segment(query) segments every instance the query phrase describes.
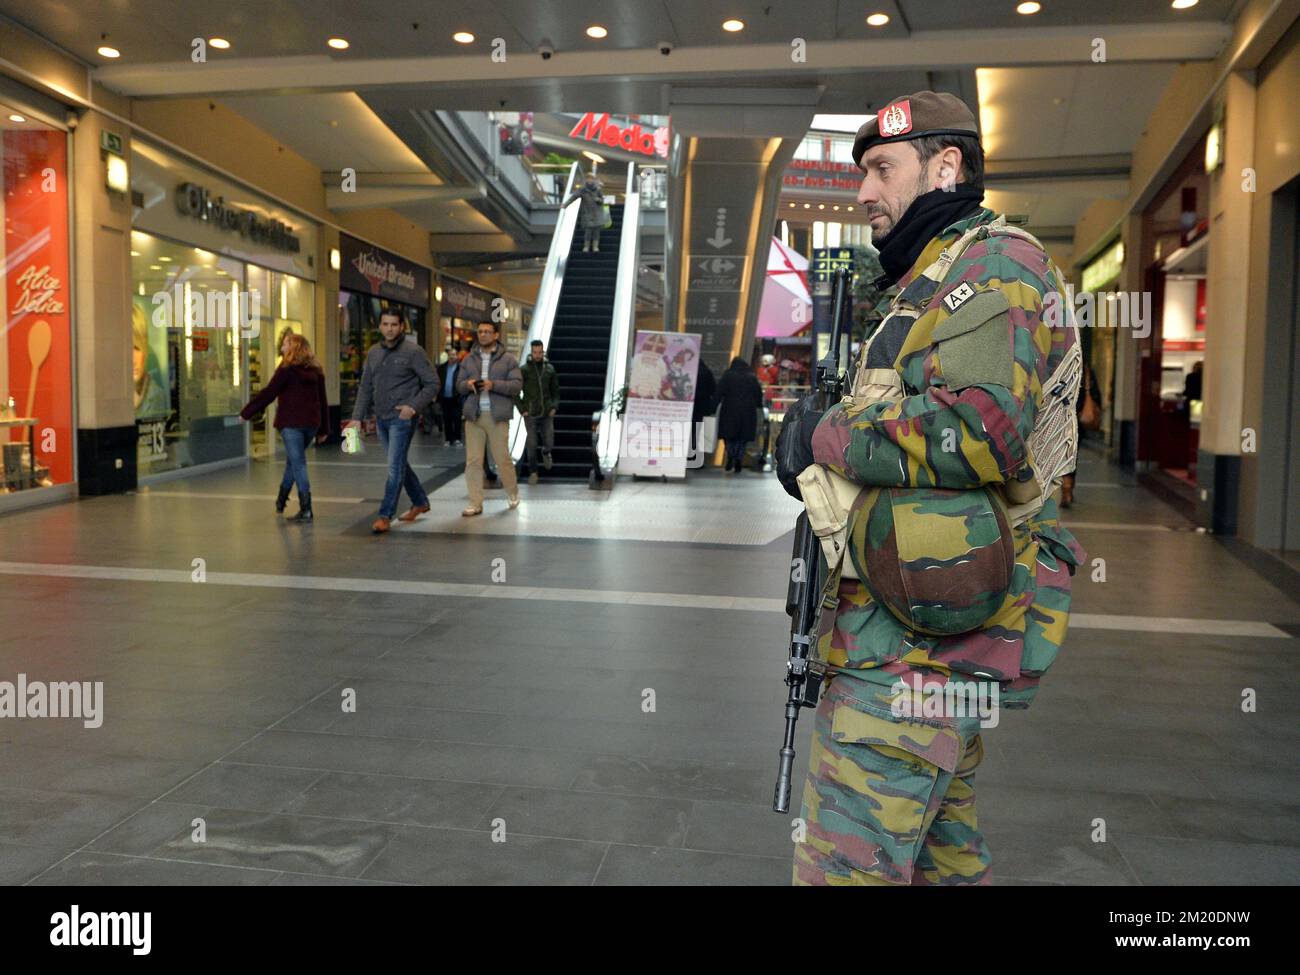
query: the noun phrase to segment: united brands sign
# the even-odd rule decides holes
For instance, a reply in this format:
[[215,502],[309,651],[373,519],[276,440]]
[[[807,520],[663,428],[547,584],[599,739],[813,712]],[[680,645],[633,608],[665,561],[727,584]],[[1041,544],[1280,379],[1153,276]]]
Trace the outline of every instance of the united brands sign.
[[667,157],[668,147],[668,126],[663,126],[652,130],[643,128],[637,123],[620,125],[610,119],[609,112],[599,114],[588,112],[579,121],[570,132],[570,136],[603,145],[649,156]]
[[417,307],[428,308],[431,274],[430,269],[343,234],[340,239],[340,285],[342,289],[384,297]]
[[177,211],[182,215],[197,219],[223,230],[233,231],[256,243],[292,253],[299,253],[301,246],[300,240],[287,225],[278,220],[262,218],[252,211],[227,204],[222,196],[212,197],[208,189],[186,181],[176,187],[174,198]]

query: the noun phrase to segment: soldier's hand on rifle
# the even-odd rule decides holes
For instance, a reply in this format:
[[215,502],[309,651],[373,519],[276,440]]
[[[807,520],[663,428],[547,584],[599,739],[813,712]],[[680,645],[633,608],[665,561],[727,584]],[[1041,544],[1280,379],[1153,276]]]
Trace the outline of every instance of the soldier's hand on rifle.
[[778,480],[789,495],[798,500],[803,500],[796,479],[806,468],[814,463],[812,444],[813,433],[825,412],[818,407],[816,394],[811,394],[798,401],[786,411],[775,449]]

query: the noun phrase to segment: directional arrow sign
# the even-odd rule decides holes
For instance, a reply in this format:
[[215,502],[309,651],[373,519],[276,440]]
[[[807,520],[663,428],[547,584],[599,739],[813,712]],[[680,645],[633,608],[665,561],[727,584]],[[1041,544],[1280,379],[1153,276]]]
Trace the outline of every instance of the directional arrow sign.
[[726,215],[727,211],[725,207],[716,208],[715,230],[713,236],[706,238],[706,242],[715,248],[720,249],[728,244],[732,242],[731,238],[725,236],[726,222]]

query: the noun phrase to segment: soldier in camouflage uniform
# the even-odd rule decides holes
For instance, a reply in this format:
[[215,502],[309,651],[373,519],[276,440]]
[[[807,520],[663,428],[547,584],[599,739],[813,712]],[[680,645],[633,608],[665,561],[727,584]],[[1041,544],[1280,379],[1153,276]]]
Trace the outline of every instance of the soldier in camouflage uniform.
[[854,393],[880,382],[890,395],[848,397],[821,416],[799,403],[785,425],[797,461],[781,471],[783,481],[814,463],[864,487],[855,499],[842,571],[834,572],[818,623],[818,650],[831,678],[817,712],[802,814],[806,834],[796,847],[793,881],[798,884],[988,884],[991,859],[976,818],[974,772],[983,755],[980,715],[959,708],[940,714],[920,707],[920,692],[983,681],[1003,708],[1027,708],[1066,635],[1072,574],[1085,555],[1061,524],[1051,482],[1024,508],[1016,503],[1033,494],[1036,462],[1028,443],[1048,394],[1064,395],[1057,368],[1079,341],[1073,322],[1059,322],[1044,307],[1064,283],[1039,243],[981,207],[983,160],[973,113],[955,96],[922,91],[892,103],[859,131],[853,156],[866,175],[858,198],[869,214],[886,276],[898,285],[886,319],[859,353]]

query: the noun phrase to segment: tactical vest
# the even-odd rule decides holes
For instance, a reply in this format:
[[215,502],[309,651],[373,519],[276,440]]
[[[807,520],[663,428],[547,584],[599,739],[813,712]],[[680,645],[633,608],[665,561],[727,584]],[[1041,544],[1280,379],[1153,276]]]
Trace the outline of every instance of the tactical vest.
[[[1079,434],[1075,404],[1082,376],[1082,355],[1076,323],[1068,303],[1060,302],[1065,326],[1072,331],[1074,340],[1062,360],[1043,385],[1033,430],[1028,440],[1027,462],[1034,476],[1030,480],[989,486],[1002,504],[1011,528],[1022,524],[1039,512],[1063,475],[1075,469]],[[930,298],[942,285],[956,261],[970,244],[996,234],[1023,238],[1047,254],[1039,241],[1026,231],[1006,225],[1004,215],[969,230],[951,244],[893,300],[889,314],[860,350],[847,394],[841,402],[858,408],[884,401],[895,401],[906,395],[900,374],[895,367],[868,367],[870,346],[889,330],[896,334],[905,321],[909,326],[924,314]],[[812,529],[820,541],[829,569],[821,603],[824,611],[829,601],[833,613],[840,578],[858,578],[852,559],[845,558],[853,518],[871,488],[842,477],[818,463],[807,468],[797,479]],[[931,289],[912,288],[923,279],[935,284]],[[1058,281],[1065,280],[1048,258]]]

